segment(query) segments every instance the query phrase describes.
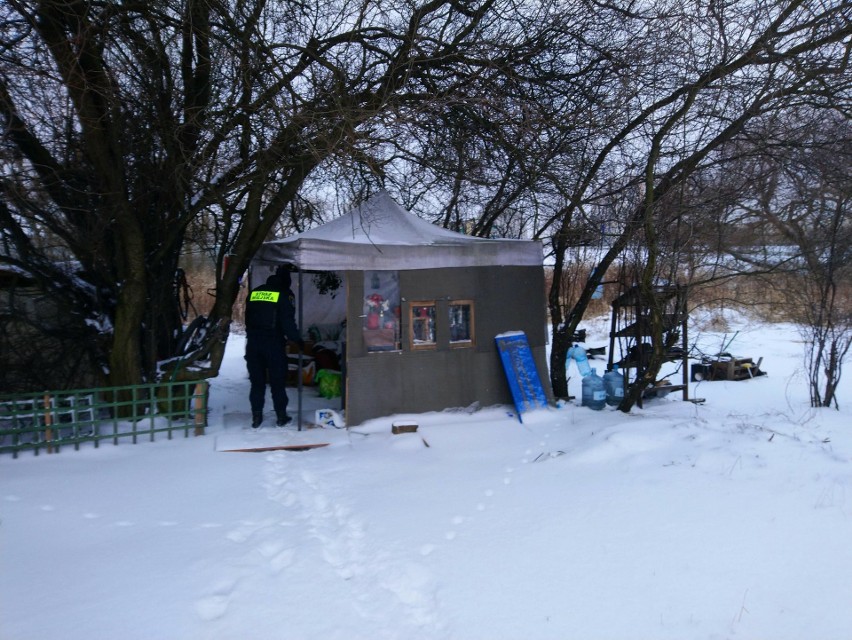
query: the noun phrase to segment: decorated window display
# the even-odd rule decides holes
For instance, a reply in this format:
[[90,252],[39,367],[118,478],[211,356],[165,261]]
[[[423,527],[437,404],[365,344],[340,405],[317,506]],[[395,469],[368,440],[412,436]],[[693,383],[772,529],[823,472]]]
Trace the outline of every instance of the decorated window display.
[[413,302],[410,307],[411,313],[411,345],[413,349],[424,348],[434,348],[436,345],[436,335],[435,331],[436,319],[436,308],[434,302]]
[[364,271],[364,288],[365,292],[363,334],[367,351],[375,352],[382,351],[392,351],[400,349],[400,299],[398,271]]

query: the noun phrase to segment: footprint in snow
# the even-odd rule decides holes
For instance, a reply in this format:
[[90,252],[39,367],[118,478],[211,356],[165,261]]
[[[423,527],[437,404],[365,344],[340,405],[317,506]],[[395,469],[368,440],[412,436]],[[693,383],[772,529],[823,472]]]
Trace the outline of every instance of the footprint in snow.
[[291,548],[280,552],[272,558],[270,565],[273,571],[277,573],[285,569],[291,565],[295,557],[295,550]]
[[239,543],[245,542],[257,532],[274,524],[274,520],[267,519],[259,522],[249,521],[243,521],[239,527],[229,532],[226,536],[226,538],[234,542]]
[[303,470],[301,473],[301,477],[303,481],[311,487],[315,487],[317,482],[317,478],[315,474],[311,471]]
[[258,552],[264,557],[269,558],[276,556],[285,546],[283,543],[272,540],[262,544],[257,547]]
[[205,621],[210,621],[222,617],[225,613],[228,607],[236,582],[228,581],[223,581],[215,586],[211,594],[197,600],[195,604],[196,611],[201,619]]
[[419,564],[407,563],[400,567],[396,567],[385,574],[382,581],[382,585],[394,594],[402,604],[406,606],[413,622],[419,626],[434,623],[435,599],[435,586],[430,572]]
[[295,505],[298,499],[297,494],[285,487],[274,489],[267,492],[270,498],[280,503],[286,507],[291,507]]

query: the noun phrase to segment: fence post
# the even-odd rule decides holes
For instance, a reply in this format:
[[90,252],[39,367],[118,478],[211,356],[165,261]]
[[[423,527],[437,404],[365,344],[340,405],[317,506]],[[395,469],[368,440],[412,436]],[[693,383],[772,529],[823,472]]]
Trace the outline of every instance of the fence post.
[[50,409],[50,396],[46,393],[43,399],[45,414],[44,413],[45,427],[45,437],[47,445],[47,454],[53,454],[52,439],[52,431],[51,427],[52,423],[52,415]]
[[199,436],[204,435],[204,426],[206,421],[205,416],[205,405],[203,393],[204,389],[204,383],[199,383],[195,385],[194,394],[195,426],[194,435]]
[[132,404],[131,403],[132,410],[132,443],[137,445],[137,436],[138,418],[137,414],[138,408],[138,386],[131,386]]

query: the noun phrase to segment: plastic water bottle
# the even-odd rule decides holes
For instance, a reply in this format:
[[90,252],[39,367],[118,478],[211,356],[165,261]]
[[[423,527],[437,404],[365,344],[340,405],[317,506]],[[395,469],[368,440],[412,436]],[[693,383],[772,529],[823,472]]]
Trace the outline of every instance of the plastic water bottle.
[[575,346],[568,347],[566,354],[566,362],[565,360],[566,375],[569,371],[570,365],[572,360],[574,360]]
[[583,378],[587,377],[592,371],[591,367],[588,360],[585,349],[576,343],[570,351],[572,356],[576,363],[580,373]]
[[619,405],[623,398],[624,394],[624,377],[618,369],[618,365],[614,364],[612,370],[606,372],[603,377],[606,394],[606,405],[615,406]]
[[605,407],[607,396],[603,379],[597,375],[595,369],[591,368],[589,375],[583,378],[582,383],[582,398],[581,405],[594,410],[601,410]]

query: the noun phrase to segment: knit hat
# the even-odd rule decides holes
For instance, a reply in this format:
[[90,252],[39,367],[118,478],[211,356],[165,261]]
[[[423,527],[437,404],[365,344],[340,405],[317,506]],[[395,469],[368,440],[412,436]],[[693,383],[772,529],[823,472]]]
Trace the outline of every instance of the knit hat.
[[268,277],[266,281],[266,286],[273,290],[282,291],[286,289],[289,285],[289,279],[285,284],[285,279],[282,275],[274,274]]
[[279,277],[282,289],[288,289],[291,285],[291,273],[289,265],[279,265],[276,270],[275,275]]

